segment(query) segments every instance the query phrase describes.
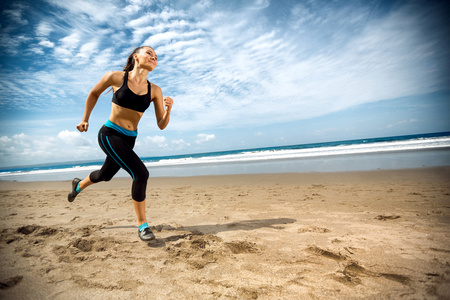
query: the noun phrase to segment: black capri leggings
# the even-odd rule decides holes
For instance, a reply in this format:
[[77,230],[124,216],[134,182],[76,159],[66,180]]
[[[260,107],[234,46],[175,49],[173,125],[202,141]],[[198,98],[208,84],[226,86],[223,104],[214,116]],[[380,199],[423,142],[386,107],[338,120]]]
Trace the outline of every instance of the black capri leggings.
[[99,145],[107,156],[106,160],[100,170],[95,171],[90,174],[90,180],[94,183],[111,180],[116,173],[122,168],[129,173],[133,180],[132,191],[131,191],[133,200],[140,202],[146,199],[146,189],[149,173],[143,162],[141,160],[133,150],[135,143],[136,137],[125,135],[109,127],[103,126],[100,130],[98,136]]

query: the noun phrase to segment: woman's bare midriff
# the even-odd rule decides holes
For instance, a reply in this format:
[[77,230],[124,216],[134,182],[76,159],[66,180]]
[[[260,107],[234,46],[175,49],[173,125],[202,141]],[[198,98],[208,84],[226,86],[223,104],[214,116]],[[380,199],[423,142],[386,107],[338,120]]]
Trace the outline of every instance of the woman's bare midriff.
[[115,124],[121,127],[132,131],[137,130],[138,124],[143,114],[143,113],[137,111],[122,107],[114,103],[112,103],[111,116],[110,114],[109,120]]

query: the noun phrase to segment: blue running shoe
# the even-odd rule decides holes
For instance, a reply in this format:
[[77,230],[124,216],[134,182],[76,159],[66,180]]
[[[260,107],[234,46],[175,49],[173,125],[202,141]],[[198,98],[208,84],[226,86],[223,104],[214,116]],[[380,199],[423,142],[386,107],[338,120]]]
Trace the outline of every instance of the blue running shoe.
[[79,182],[82,180],[78,178],[74,178],[72,182],[72,190],[68,195],[68,200],[69,202],[73,202],[78,194],[78,192],[76,190],[77,187]]
[[155,236],[149,227],[148,227],[140,231],[138,229],[138,234],[141,240],[147,242],[145,241],[150,241],[155,239]]

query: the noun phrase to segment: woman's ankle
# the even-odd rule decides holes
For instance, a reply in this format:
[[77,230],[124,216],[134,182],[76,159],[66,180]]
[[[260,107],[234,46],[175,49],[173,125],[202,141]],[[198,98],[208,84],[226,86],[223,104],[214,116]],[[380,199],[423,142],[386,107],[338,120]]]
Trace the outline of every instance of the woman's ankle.
[[146,222],[144,223],[139,225],[139,231],[145,230],[144,229],[149,227],[148,223]]

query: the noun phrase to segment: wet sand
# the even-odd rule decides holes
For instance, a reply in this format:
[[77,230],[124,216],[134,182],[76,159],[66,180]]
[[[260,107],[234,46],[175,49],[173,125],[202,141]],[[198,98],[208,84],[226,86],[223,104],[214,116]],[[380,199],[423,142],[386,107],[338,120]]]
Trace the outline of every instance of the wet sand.
[[72,204],[66,201],[71,182],[0,182],[0,253],[1,257],[0,280],[0,299],[319,299],[450,299],[450,167],[403,170],[330,173],[296,173],[157,178],[151,178],[148,185],[147,215],[157,239],[147,244],[139,240],[134,210],[130,198],[130,179],[114,179],[110,182],[97,184],[82,192]]

